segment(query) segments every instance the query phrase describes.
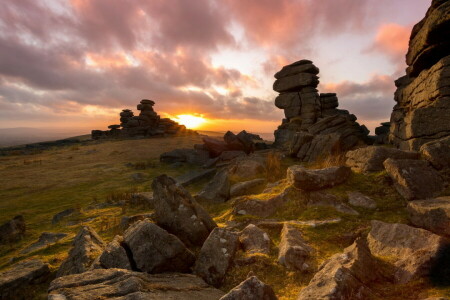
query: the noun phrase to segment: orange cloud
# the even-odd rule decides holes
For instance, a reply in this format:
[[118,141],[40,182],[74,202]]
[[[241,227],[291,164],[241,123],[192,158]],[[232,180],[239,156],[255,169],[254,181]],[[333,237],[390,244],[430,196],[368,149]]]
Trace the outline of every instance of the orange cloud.
[[409,39],[411,30],[410,26],[403,26],[396,24],[390,23],[392,24],[384,24],[379,27],[378,32],[375,38],[375,42],[369,50],[369,52],[374,50],[382,52],[388,55],[394,60],[398,59],[406,54],[408,47]]
[[106,55],[99,54],[93,53],[86,53],[86,63],[89,67],[102,68],[121,68],[127,66],[132,65],[132,61],[123,53],[118,53]]

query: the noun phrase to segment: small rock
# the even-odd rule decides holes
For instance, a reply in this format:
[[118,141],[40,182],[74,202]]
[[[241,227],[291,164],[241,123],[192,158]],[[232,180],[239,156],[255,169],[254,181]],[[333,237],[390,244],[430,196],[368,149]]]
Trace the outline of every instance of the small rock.
[[255,198],[245,198],[247,197],[237,198],[233,205],[233,211],[232,211],[234,215],[251,215],[260,217],[265,218],[270,216],[276,212],[287,200],[287,192],[285,191],[266,200],[262,200]]
[[251,276],[234,288],[227,294],[219,300],[278,300],[272,288],[261,281],[255,276]]
[[23,216],[19,215],[7,222],[0,226],[0,245],[9,243],[14,242],[21,239],[24,235],[26,230],[26,227],[25,222]]
[[59,223],[62,219],[71,215],[75,213],[76,211],[75,209],[71,208],[60,212],[54,215],[52,219],[52,223],[53,225]]
[[196,198],[207,201],[218,202],[223,202],[227,201],[230,197],[230,182],[229,175],[227,170],[221,170],[212,179],[197,196]]
[[21,251],[21,254],[25,254],[42,249],[46,247],[51,244],[53,244],[65,237],[68,235],[64,233],[57,233],[45,232],[43,233],[42,233],[37,241]]
[[103,252],[98,258],[98,260],[94,264],[93,268],[103,268],[105,269],[114,268],[133,270],[125,248],[128,245],[124,245],[123,237],[117,235],[105,248]]
[[296,188],[301,189],[307,191],[318,190],[327,188],[332,187],[336,185],[341,184],[347,180],[351,173],[350,168],[342,166],[340,167],[332,167],[323,169],[313,170],[309,170],[300,165],[289,166],[287,173],[287,178]]
[[407,208],[409,218],[412,224],[418,227],[426,229],[439,235],[444,235],[450,237],[450,196],[432,199],[412,201],[408,203]]
[[270,245],[271,241],[267,233],[258,227],[252,224],[250,224],[242,231],[239,237],[239,240],[244,250],[249,253],[259,253],[268,254],[270,251]]
[[303,238],[301,232],[293,226],[288,224],[284,224],[281,234],[281,239],[279,247],[278,262],[286,267],[290,269],[295,269],[301,271],[307,271],[311,269],[310,258],[313,250],[306,242]]
[[230,192],[230,196],[231,198],[256,193],[261,190],[264,186],[266,182],[266,180],[261,178],[262,179],[256,179],[248,181],[242,182],[237,183],[232,186],[231,187]]
[[375,201],[369,197],[359,192],[347,192],[349,204],[350,204],[357,207],[361,207],[365,208],[372,209],[376,208],[377,206]]

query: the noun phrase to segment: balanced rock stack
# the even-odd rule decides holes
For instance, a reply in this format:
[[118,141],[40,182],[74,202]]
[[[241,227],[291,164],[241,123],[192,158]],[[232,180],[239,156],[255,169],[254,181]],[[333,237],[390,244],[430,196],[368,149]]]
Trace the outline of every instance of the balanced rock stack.
[[433,0],[431,6],[427,12],[425,18],[415,25],[412,31],[409,43],[409,48],[406,58],[407,65],[406,76],[399,78],[396,82],[397,89],[395,93],[396,104],[391,117],[390,139],[394,145],[403,150],[419,150],[422,145],[428,142],[445,137],[450,135],[450,41],[449,37],[450,33],[450,1]]
[[134,116],[134,113],[128,109],[124,109],[120,114],[120,125],[108,125],[109,131],[92,130],[92,139],[112,138],[125,137],[148,136],[155,136],[167,134],[195,134],[195,131],[187,130],[184,125],[180,125],[176,122],[168,118],[162,118],[152,109],[156,102],[146,99],[142,99],[136,109],[140,111],[139,116]]
[[333,93],[318,93],[317,87],[319,83],[319,70],[310,60],[301,60],[284,67],[275,75],[276,80],[272,88],[281,94],[275,100],[275,105],[279,108],[284,110],[285,118],[275,132],[275,146],[290,150],[290,154],[304,161],[312,161],[325,154],[335,151],[343,151],[348,150],[358,145],[367,143],[369,132],[365,126],[361,126],[356,122],[356,117],[345,110],[336,109],[339,105],[337,95]]

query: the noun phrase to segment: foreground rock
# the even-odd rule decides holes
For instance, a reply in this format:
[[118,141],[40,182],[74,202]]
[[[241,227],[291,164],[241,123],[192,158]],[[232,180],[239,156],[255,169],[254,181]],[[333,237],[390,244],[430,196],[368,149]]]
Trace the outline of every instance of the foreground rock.
[[136,266],[137,270],[150,273],[177,272],[188,272],[193,264],[195,259],[193,253],[175,236],[169,233],[155,224],[147,220],[143,220],[130,227],[125,233],[123,238],[124,242],[131,251],[133,260]]
[[408,203],[407,209],[410,221],[414,225],[426,229],[439,235],[444,235],[450,237],[450,196],[432,199],[412,201]]
[[309,170],[299,165],[289,166],[287,173],[287,178],[296,188],[307,191],[319,190],[322,189],[332,187],[336,185],[344,183],[347,180],[351,173],[350,168],[342,166],[340,167],[332,167],[323,169],[313,170]]
[[68,257],[63,261],[61,265],[56,274],[56,277],[60,277],[66,275],[82,273],[87,271],[94,261],[103,251],[105,245],[103,241],[93,229],[88,226],[83,226],[75,238],[73,242],[73,246],[69,253]]
[[175,180],[165,175],[161,175],[154,179],[152,186],[154,196],[155,218],[157,224],[171,233],[177,235],[186,245],[192,245],[201,246],[208,236],[211,231],[217,226],[208,214],[194,199],[186,189],[176,183]]
[[352,208],[338,199],[338,197],[330,193],[322,191],[317,191],[309,193],[308,197],[307,206],[310,207],[330,207],[341,213],[353,215],[360,215],[357,211]]
[[231,177],[236,181],[242,182],[252,180],[258,178],[266,178],[267,174],[267,170],[264,162],[260,159],[254,158],[255,159],[244,158],[240,158],[235,161],[233,165],[230,166],[229,171]]
[[306,242],[303,238],[301,232],[293,226],[288,224],[284,224],[281,234],[281,239],[279,247],[278,262],[286,267],[290,269],[295,269],[301,271],[306,271],[311,269],[311,264],[310,260],[313,250]]
[[0,274],[0,299],[30,299],[31,296],[28,291],[31,285],[38,284],[46,281],[50,274],[49,266],[41,261],[36,259],[34,260],[26,261],[18,263],[8,270]]
[[109,299],[112,297],[119,299],[140,299],[157,300],[161,299],[186,300],[218,300],[225,294],[221,291],[213,288],[209,286],[200,278],[193,275],[185,274],[158,274],[154,275],[126,270],[118,269],[109,269],[103,270],[99,269],[83,273],[83,274],[67,276],[58,278],[52,282],[49,288],[49,299],[54,300],[62,299],[73,300],[100,299]]
[[222,282],[230,265],[234,258],[239,243],[238,239],[239,237],[237,233],[228,230],[224,228],[215,228],[203,245],[200,252],[194,267],[194,273],[204,279],[209,284],[215,286],[219,286]]
[[265,231],[254,225],[251,224],[244,228],[239,237],[239,240],[242,246],[243,250],[249,253],[259,253],[268,254],[270,251],[270,247],[271,241],[268,235]]
[[196,197],[197,198],[202,200],[221,203],[222,202],[226,202],[230,197],[230,181],[229,174],[227,170],[220,170]]
[[[124,244],[123,237],[117,235],[105,248],[103,252],[93,264],[93,268],[102,268],[107,269],[112,268],[116,268],[132,270],[131,262],[125,249],[128,246]],[[133,262],[134,265],[134,259]]]
[[42,233],[37,241],[21,251],[21,254],[25,254],[42,249],[50,245],[55,243],[64,238],[68,235],[64,233],[57,233],[45,232],[43,233]]
[[346,155],[346,165],[351,168],[355,172],[366,173],[375,172],[379,172],[384,170],[383,162],[389,158],[396,159],[419,159],[420,155],[418,152],[408,151],[404,151],[392,148],[385,147],[381,146],[369,146],[366,147],[347,152]]
[[430,142],[425,144],[420,148],[420,152],[424,158],[430,162],[433,167],[439,171],[448,179],[450,179],[450,136],[445,138]]
[[255,276],[252,276],[244,281],[240,284],[234,288],[227,294],[219,300],[278,300],[272,288],[261,281]]
[[349,204],[350,204],[357,207],[361,207],[369,209],[373,209],[377,207],[377,205],[375,201],[371,198],[359,192],[347,192]]
[[249,180],[251,181],[240,182],[233,185],[230,190],[230,196],[231,198],[240,196],[247,195],[259,192],[263,189],[266,183],[266,179],[258,178],[260,179]]
[[276,212],[288,199],[288,191],[284,191],[280,193],[273,196],[268,199],[261,199],[257,196],[243,197],[237,198],[233,204],[233,211],[232,211],[234,215],[250,215],[265,218],[270,216]]
[[[372,228],[367,238],[369,247],[373,255],[386,259],[396,267],[394,275],[396,281],[400,283],[406,283],[417,278],[429,275],[433,264],[441,253],[448,245],[448,241],[444,238],[434,234],[426,230],[412,227],[404,224],[393,224],[376,221],[372,221]],[[449,266],[443,266],[444,268]]]
[[372,257],[365,240],[358,239],[341,254],[336,254],[323,264],[307,286],[300,293],[297,300],[315,300],[319,299],[326,300],[332,300],[337,299],[341,300],[368,299],[373,296],[373,292],[369,288],[372,282],[378,281],[385,277],[381,272],[376,260]]
[[428,162],[420,160],[410,160],[404,159],[400,160],[388,159],[384,163],[385,169],[394,182],[394,185],[397,191],[407,200],[424,199],[438,196],[444,190],[444,182],[440,174],[430,166]]
[[9,243],[14,242],[21,239],[25,233],[26,229],[25,221],[24,220],[23,216],[19,215],[18,215],[11,220],[5,223],[0,226],[0,245]]

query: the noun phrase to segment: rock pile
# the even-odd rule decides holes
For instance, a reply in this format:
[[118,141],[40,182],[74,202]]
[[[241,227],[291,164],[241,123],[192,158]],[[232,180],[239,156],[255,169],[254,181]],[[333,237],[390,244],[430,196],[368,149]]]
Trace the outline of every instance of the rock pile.
[[450,83],[450,42],[448,38],[450,31],[450,1],[433,0],[425,18],[415,25],[412,31],[409,43],[409,48],[406,58],[407,68],[406,75],[398,79],[395,83],[397,87],[395,94],[395,104],[391,118],[390,138],[394,145],[401,149],[412,150],[418,150],[424,143],[450,135],[450,91],[448,87]]
[[128,109],[124,109],[120,114],[120,125],[111,125],[107,127],[111,130],[105,131],[97,130],[93,130],[91,135],[93,140],[94,139],[127,137],[146,136],[155,136],[167,134],[171,135],[176,134],[195,134],[195,131],[189,130],[183,125],[180,125],[176,122],[168,118],[162,118],[152,109],[156,102],[146,99],[142,99],[136,109],[140,111],[139,116],[134,116],[134,113]]
[[272,88],[281,94],[275,100],[275,105],[279,108],[284,110],[285,118],[275,132],[275,145],[280,148],[289,149],[291,156],[296,157],[303,161],[313,161],[319,157],[337,151],[344,151],[369,142],[368,136],[369,130],[364,126],[359,125],[356,121],[357,117],[345,110],[338,109],[338,99],[335,93],[325,93],[319,94],[317,88],[319,82],[318,77],[319,70],[310,60],[301,60],[284,67],[275,76],[276,80]]

